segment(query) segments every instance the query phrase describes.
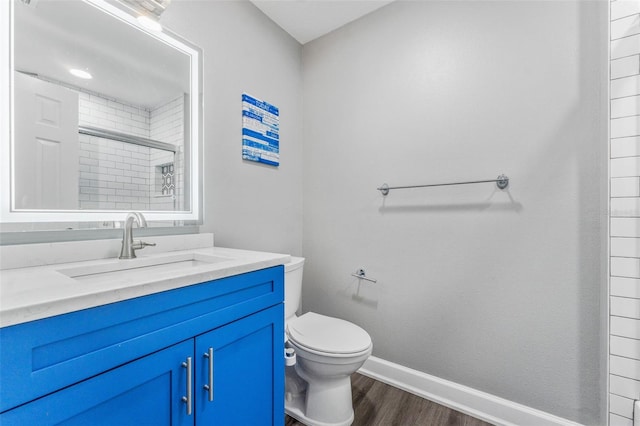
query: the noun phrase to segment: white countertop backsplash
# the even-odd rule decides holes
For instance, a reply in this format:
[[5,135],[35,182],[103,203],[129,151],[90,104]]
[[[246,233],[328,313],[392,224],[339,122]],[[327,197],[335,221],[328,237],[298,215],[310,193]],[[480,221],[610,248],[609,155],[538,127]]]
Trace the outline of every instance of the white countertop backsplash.
[[229,258],[225,262],[212,263],[170,272],[141,274],[131,274],[132,279],[97,284],[84,282],[70,277],[59,271],[70,268],[108,263],[130,262],[117,259],[120,251],[120,240],[107,240],[4,246],[0,247],[0,327],[4,327],[156,293],[287,263],[290,259],[290,255],[213,247],[213,234],[193,234],[159,237],[145,237],[144,241],[157,243],[157,247],[148,247],[137,252],[138,259],[166,256],[166,252],[181,253],[194,253]]

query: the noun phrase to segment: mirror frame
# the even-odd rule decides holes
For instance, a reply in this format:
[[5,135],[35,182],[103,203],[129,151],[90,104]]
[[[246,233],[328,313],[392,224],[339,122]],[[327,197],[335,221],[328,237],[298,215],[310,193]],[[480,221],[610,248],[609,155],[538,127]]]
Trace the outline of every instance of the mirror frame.
[[[0,72],[0,223],[30,223],[35,222],[54,223],[122,221],[127,212],[119,210],[57,210],[15,209],[13,171],[15,166],[12,158],[14,129],[13,120],[14,87],[13,82],[14,48],[13,44],[14,24],[13,14],[14,0],[0,2],[0,50],[2,65]],[[139,30],[143,33],[185,53],[190,59],[191,72],[190,91],[190,121],[189,126],[190,142],[189,147],[190,173],[188,174],[190,182],[188,195],[190,209],[185,211],[142,211],[148,221],[185,221],[191,224],[202,224],[202,196],[203,192],[202,159],[203,138],[202,127],[202,50],[166,29],[159,32],[153,32],[141,26],[133,16],[122,8],[103,0],[78,0],[86,3]]]

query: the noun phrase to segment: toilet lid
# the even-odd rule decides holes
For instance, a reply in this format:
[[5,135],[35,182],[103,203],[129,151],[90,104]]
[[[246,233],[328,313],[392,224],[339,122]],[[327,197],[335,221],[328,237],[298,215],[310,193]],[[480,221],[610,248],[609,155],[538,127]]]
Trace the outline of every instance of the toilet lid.
[[369,348],[371,344],[371,339],[367,332],[358,326],[347,321],[310,312],[309,312],[288,323],[287,326],[287,333],[290,339],[297,344],[321,352],[344,354],[361,352]]

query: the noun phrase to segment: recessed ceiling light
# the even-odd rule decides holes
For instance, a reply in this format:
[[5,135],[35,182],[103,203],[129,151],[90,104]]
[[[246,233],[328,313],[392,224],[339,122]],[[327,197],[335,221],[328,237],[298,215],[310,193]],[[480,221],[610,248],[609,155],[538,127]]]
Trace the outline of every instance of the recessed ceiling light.
[[144,27],[152,31],[158,32],[162,31],[162,26],[158,21],[153,19],[148,16],[144,15],[141,15],[137,17],[138,22]]
[[92,75],[88,72],[80,69],[70,69],[69,72],[73,75],[79,78],[84,79],[92,79]]

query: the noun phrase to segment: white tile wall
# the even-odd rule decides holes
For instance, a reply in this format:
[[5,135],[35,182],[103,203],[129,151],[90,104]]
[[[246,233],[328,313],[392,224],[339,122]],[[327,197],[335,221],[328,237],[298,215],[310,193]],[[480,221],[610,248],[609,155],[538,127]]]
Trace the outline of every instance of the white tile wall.
[[610,342],[610,351],[612,355],[615,355],[633,359],[637,359],[638,354],[640,350],[640,343],[638,340],[625,338],[616,336],[612,336]]
[[640,339],[640,321],[633,319],[615,316],[611,316],[610,326],[611,334],[615,336],[625,337],[633,339]]
[[633,421],[630,419],[616,415],[616,414],[611,413],[610,415],[609,422],[610,426],[633,426]]
[[622,178],[611,178],[611,197],[640,197],[640,177],[624,177]]
[[[611,23],[611,39],[617,39],[628,36],[640,33],[640,19],[638,13],[632,15],[625,18],[621,18],[616,20]],[[636,6],[634,3],[634,7]]]
[[640,67],[640,58],[636,55],[628,57],[614,60],[611,61],[611,79],[630,76],[638,74]]
[[635,35],[621,38],[611,41],[611,59],[615,59],[629,56],[633,55],[637,55],[640,50],[640,35]]
[[150,111],[150,138],[180,146],[183,144],[184,132],[184,96],[179,96],[173,100]]
[[138,209],[147,210],[149,203],[148,174],[149,164],[149,148],[101,138],[84,135],[80,135],[80,206],[84,209]]
[[618,316],[631,318],[640,319],[640,300],[632,298],[620,297],[616,297],[612,296],[610,302],[611,314]]
[[637,395],[640,394],[640,381],[635,380],[620,376],[615,375],[611,374],[610,377],[610,388],[611,394],[633,399],[637,398]]
[[640,238],[623,237],[625,238],[612,237],[610,247],[611,256],[620,257],[640,257]]
[[618,138],[611,141],[611,158],[627,157],[640,156],[640,137],[627,137],[625,138]]
[[610,164],[610,172],[612,178],[619,177],[631,177],[640,175],[640,157],[624,157],[618,158],[611,159]]
[[611,120],[611,137],[614,138],[622,137],[633,136],[640,134],[639,130],[640,128],[640,117],[636,116],[631,117],[615,118]]
[[623,277],[632,278],[640,278],[640,259],[634,258],[615,257],[611,257],[610,262],[610,266],[611,276]]
[[610,294],[613,296],[619,296],[636,298],[640,298],[640,279],[631,278],[625,277],[611,277],[610,286]]
[[[150,132],[151,138],[173,144],[179,147],[174,159],[175,173],[174,178],[176,202],[163,198],[152,198],[151,203],[154,209],[162,210],[169,208],[175,208],[179,210],[184,210],[183,200],[184,188],[184,143],[185,131],[184,127],[185,107],[185,95],[180,95],[173,100],[150,111]],[[158,152],[158,156],[152,160],[152,167],[156,167],[167,162],[166,157]]]
[[610,233],[611,237],[640,237],[640,218],[611,218],[610,223]]
[[640,398],[640,95],[640,23],[640,0],[617,0],[611,2],[611,29],[610,138],[610,196],[610,342],[610,365],[609,426],[631,426],[633,422],[633,401]]
[[[631,96],[629,97],[619,98],[611,101],[611,118],[619,118],[632,116],[640,114],[640,96]],[[640,68],[636,68],[633,73],[638,73]],[[633,57],[637,59],[636,60],[640,59],[640,56],[637,55]]]
[[109,99],[92,93],[88,93],[80,92],[80,125],[88,125],[113,130],[132,135],[141,137],[150,138],[150,133],[149,129],[150,123],[150,110],[146,108],[124,103],[113,99]]
[[[616,20],[633,15],[637,15],[640,14],[640,3],[636,0],[619,0],[611,2],[611,14],[612,26]],[[613,33],[612,36],[613,39]]]
[[623,198],[611,198],[611,217],[640,217],[640,198],[636,197],[627,197]]
[[640,380],[640,361],[632,359],[616,356],[610,356],[610,370],[611,374],[623,376],[636,380]]
[[631,419],[633,416],[633,400],[631,399],[615,395],[610,395],[610,409],[611,413],[620,416],[624,418]]
[[636,75],[623,78],[619,78],[611,81],[610,89],[610,93],[611,99],[616,99],[622,97],[635,95],[640,94],[640,76]]
[[[107,139],[80,135],[80,208],[85,209],[174,210],[174,203],[173,199],[155,197],[154,173],[157,165],[175,161],[173,155],[163,151]],[[182,144],[183,136],[176,131],[177,121],[182,125],[184,115],[182,104],[174,100],[154,110],[127,104],[90,93],[80,92],[80,125],[88,125],[146,138],[151,138],[175,144]]]

